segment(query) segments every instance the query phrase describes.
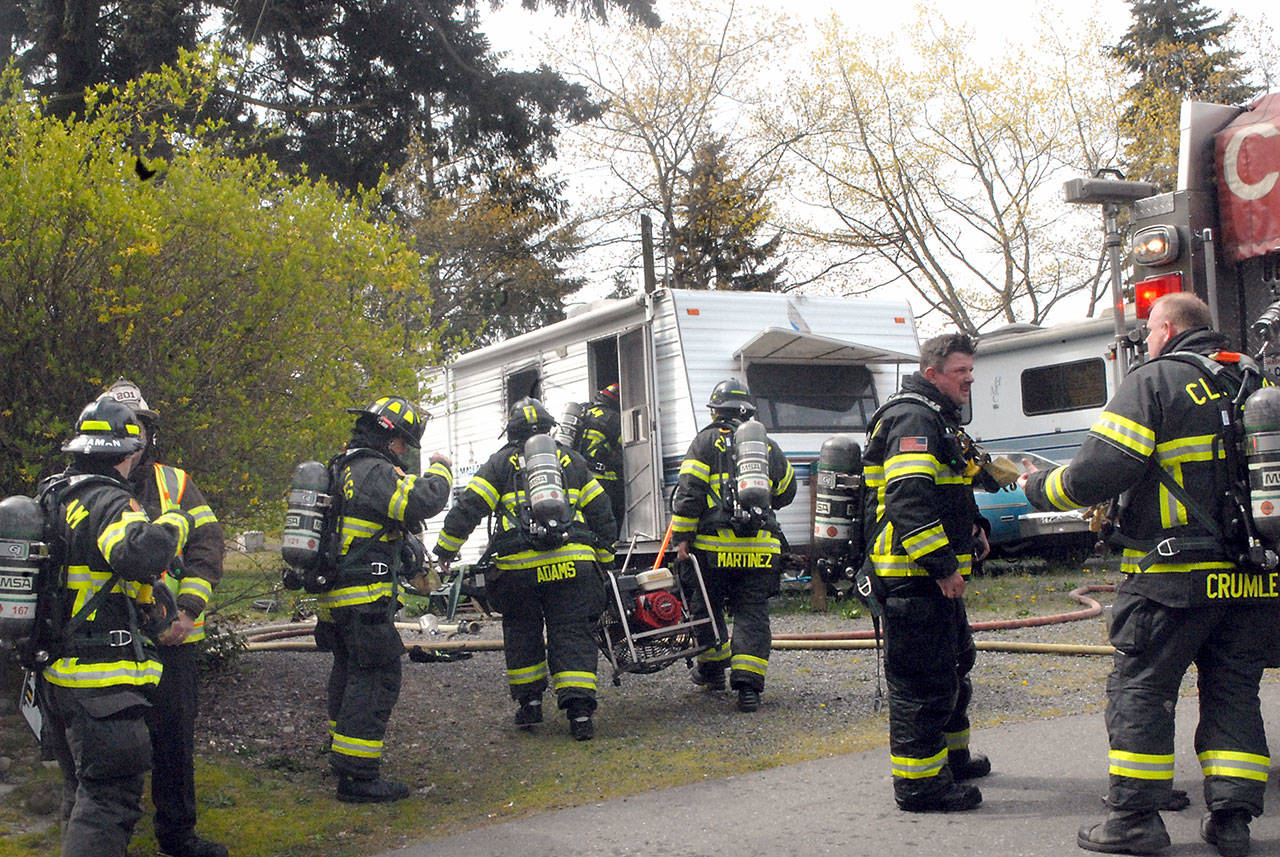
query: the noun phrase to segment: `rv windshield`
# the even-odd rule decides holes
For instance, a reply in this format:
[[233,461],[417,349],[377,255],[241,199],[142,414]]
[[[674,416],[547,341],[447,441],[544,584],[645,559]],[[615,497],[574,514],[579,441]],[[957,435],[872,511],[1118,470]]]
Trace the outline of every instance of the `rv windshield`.
[[754,363],[747,367],[748,386],[758,405],[758,419],[768,429],[778,431],[825,431],[865,430],[869,419],[878,406],[871,374],[864,365],[833,365],[816,367],[809,365]]

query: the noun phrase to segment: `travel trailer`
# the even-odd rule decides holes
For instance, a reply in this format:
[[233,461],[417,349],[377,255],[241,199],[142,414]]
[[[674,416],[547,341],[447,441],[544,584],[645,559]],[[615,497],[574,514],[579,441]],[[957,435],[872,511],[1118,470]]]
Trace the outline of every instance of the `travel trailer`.
[[[442,449],[453,457],[458,487],[499,447],[509,406],[526,395],[538,398],[559,416],[570,403],[588,402],[599,388],[616,381],[620,387],[627,513],[619,538],[642,555],[657,553],[670,519],[670,498],[681,462],[695,434],[711,420],[705,405],[715,384],[728,376],[745,380],[758,403],[758,418],[786,453],[796,471],[798,490],[795,502],[778,515],[792,553],[805,553],[810,540],[812,492],[809,471],[824,440],[836,432],[851,432],[861,440],[872,413],[917,365],[919,347],[911,307],[903,300],[821,297],[792,294],[657,289],[637,296],[593,304],[555,324],[462,355],[430,373],[433,418],[421,443],[425,450]],[[460,560],[474,563],[486,544],[479,531],[466,544]],[[441,518],[428,525],[428,545],[434,542]]]

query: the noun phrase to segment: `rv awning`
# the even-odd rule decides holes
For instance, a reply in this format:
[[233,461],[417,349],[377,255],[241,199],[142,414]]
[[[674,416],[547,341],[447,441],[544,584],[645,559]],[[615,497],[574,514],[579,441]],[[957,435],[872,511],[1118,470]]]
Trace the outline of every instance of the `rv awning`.
[[771,327],[760,331],[734,353],[734,359],[787,363],[815,362],[824,363],[895,363],[916,361],[918,356],[893,351],[879,347],[802,332],[791,329]]

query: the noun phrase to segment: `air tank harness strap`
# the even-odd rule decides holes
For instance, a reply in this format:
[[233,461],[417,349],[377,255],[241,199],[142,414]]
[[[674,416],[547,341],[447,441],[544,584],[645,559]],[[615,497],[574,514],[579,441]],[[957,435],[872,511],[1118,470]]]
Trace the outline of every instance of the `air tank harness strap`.
[[1166,488],[1211,535],[1191,537],[1171,537],[1154,542],[1147,540],[1141,541],[1127,537],[1117,531],[1110,539],[1123,547],[1148,551],[1138,562],[1139,571],[1145,571],[1160,561],[1172,558],[1185,551],[1209,551],[1220,558],[1225,552],[1224,537],[1221,527],[1189,493],[1163,468],[1157,467],[1156,472],[1159,479]]

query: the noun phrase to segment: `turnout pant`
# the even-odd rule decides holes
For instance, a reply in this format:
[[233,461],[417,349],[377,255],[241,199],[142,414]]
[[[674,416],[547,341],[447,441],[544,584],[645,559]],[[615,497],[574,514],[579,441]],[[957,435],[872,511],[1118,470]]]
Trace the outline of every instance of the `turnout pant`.
[[[598,651],[593,633],[594,623],[604,606],[603,582],[593,564],[576,560],[573,575],[539,581],[538,569],[502,570],[487,587],[491,603],[501,614],[508,685],[511,698],[518,701],[542,696],[549,683],[555,692],[559,709],[583,707],[589,712],[596,709],[596,674]],[[544,646],[543,627],[547,633]]]
[[[686,573],[685,589],[698,616],[710,615],[722,641],[729,640],[697,656],[702,669],[730,667],[729,685],[733,688],[748,688],[763,692],[772,639],[767,600],[778,591],[779,573],[771,567],[721,567],[716,552],[697,550],[696,554],[711,604],[704,605],[695,581]],[[711,628],[703,627],[698,630],[698,644],[711,644],[714,640]],[[726,612],[734,618],[731,639],[726,621]]]
[[72,689],[55,686],[41,680],[41,706],[46,718],[43,735],[60,767],[64,778],[62,809],[63,830],[61,854],[65,857],[125,857],[136,822],[141,818],[141,799],[146,771],[151,767],[151,746],[144,718],[147,699],[135,689]]
[[336,772],[358,779],[376,779],[379,773],[385,735],[390,716],[400,692],[403,645],[393,623],[389,600],[384,598],[370,604],[332,609],[332,622],[317,622],[316,637],[320,649],[332,651],[333,659],[327,690],[328,714],[331,725],[330,764]]
[[1270,762],[1258,695],[1259,683],[1270,645],[1267,634],[1259,632],[1280,620],[1276,606],[1241,603],[1172,609],[1144,597],[1121,592],[1117,597],[1109,636],[1116,649],[1112,671],[1108,679],[1106,721],[1110,743],[1108,806],[1121,811],[1156,810],[1172,788],[1174,769],[1174,715],[1180,683],[1192,662],[1197,666],[1200,712],[1193,743],[1204,774],[1204,799],[1209,810],[1241,808],[1260,815]]
[[884,597],[885,665],[889,704],[891,764],[895,795],[898,799],[928,796],[945,790],[955,781],[947,764],[949,752],[967,749],[969,732],[968,706],[973,689],[968,675],[977,656],[962,598],[946,598],[931,580],[909,593],[889,594]]
[[151,794],[155,810],[155,835],[161,845],[182,842],[194,834],[197,819],[194,777],[194,726],[198,711],[198,664],[195,644],[157,647],[159,659],[163,665],[162,677],[152,697],[152,708],[147,711],[146,721],[150,732],[153,757],[151,777]]

